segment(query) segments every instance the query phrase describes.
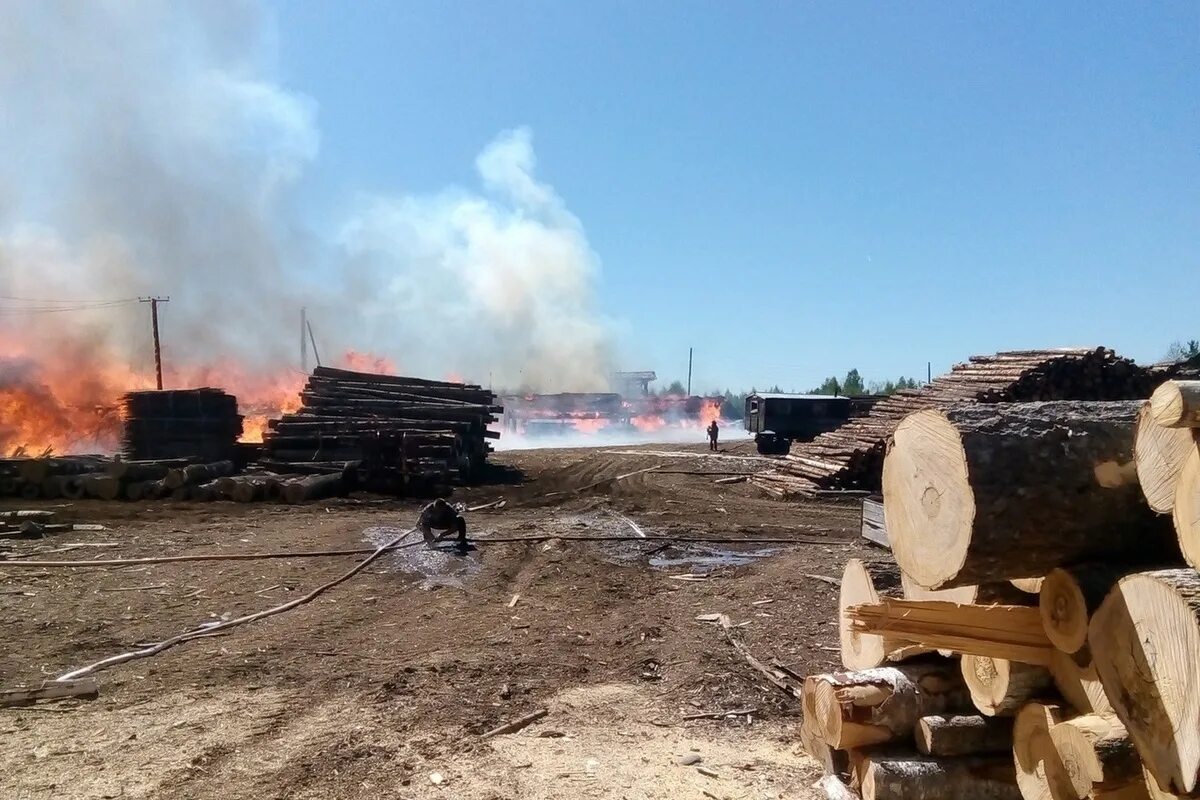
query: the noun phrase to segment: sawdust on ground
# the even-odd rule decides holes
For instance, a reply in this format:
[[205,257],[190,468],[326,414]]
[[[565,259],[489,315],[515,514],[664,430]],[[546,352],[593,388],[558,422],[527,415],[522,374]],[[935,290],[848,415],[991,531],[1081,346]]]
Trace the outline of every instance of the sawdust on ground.
[[[720,485],[713,481],[760,464],[707,458],[698,444],[693,457],[608,454],[586,449],[504,452],[497,459],[525,475],[521,483],[463,489],[454,498],[473,505],[504,497],[505,507],[469,514],[472,535],[556,537],[524,542],[483,544],[465,558],[416,549],[386,556],[352,580],[291,612],[100,672],[101,698],[0,710],[0,796],[19,798],[630,798],[808,798],[818,770],[797,746],[797,705],[748,667],[714,627],[695,620],[701,613],[728,613],[754,654],[804,674],[836,663],[835,588],[811,576],[837,577],[846,558],[862,551],[855,502],[772,502],[744,483]],[[0,607],[4,613],[0,686],[35,685],[45,678],[196,626],[283,603],[346,571],[355,557],[146,564],[132,567],[22,570],[0,565]],[[64,512],[110,529],[10,544],[10,555],[78,547],[44,557],[80,559],[210,552],[285,551],[364,547],[410,525],[419,503],[357,499],[306,506],[80,503]],[[570,542],[561,537],[637,533],[652,535],[793,539],[804,544],[668,545],[664,541]],[[518,733],[483,739],[480,734],[540,707],[550,713]],[[750,711],[719,719],[685,720],[688,713]],[[602,480],[660,464],[664,467],[609,483]]]

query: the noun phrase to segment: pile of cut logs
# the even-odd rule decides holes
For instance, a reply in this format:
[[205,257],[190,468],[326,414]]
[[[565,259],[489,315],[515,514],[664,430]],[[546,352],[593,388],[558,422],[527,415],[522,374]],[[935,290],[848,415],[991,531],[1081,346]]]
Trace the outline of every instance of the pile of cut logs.
[[67,456],[27,457],[0,459],[0,497],[20,497],[25,499],[56,498],[78,499],[85,496],[84,483],[89,475],[103,470],[110,461],[107,457],[99,455],[74,455]]
[[838,605],[844,672],[808,676],[804,683],[802,740],[828,770],[821,784],[828,797],[903,800],[907,798],[1200,798],[1200,487],[1197,434],[1200,429],[1200,383],[1165,383],[1148,402],[1034,402],[927,409],[904,417],[891,439],[883,466],[884,523],[894,559],[851,560],[844,569]]
[[1105,348],[1088,349],[1007,351],[985,356],[974,356],[920,389],[900,391],[875,404],[868,415],[852,419],[839,428],[805,443],[794,443],[778,469],[755,476],[752,482],[774,497],[809,493],[818,489],[879,489],[886,440],[905,416],[921,409],[945,408],[966,402],[997,403],[1051,400],[1121,400],[1147,397],[1157,383],[1170,374],[1143,368]]
[[456,481],[464,484],[479,477],[491,448],[486,440],[501,435],[487,429],[503,408],[495,404],[495,393],[474,385],[316,367],[301,394],[303,405],[299,412],[268,422],[270,430],[264,437],[264,463],[314,471],[355,469],[361,483],[369,489],[402,493]]
[[295,503],[341,495],[356,487],[354,473],[349,470],[306,470],[291,468],[272,470],[255,464],[243,472],[231,460],[203,463],[182,459],[145,460],[115,460],[100,456],[78,456],[8,459],[0,460],[0,496],[16,496],[28,499],[158,500],[163,499],[199,502],[222,500],[249,502],[264,500]]
[[130,392],[123,396],[120,407],[123,424],[122,454],[129,460],[189,459],[194,461],[213,462],[236,459],[237,439],[242,435],[242,418],[238,412],[237,399],[218,388]]

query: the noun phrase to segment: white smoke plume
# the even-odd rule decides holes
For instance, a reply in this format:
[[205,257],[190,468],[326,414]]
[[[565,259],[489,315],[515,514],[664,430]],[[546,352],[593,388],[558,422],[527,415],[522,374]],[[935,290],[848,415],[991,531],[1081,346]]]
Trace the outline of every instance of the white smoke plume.
[[524,128],[502,134],[478,156],[479,190],[450,189],[432,196],[374,196],[327,226],[341,232],[335,242],[316,242],[289,211],[305,168],[319,156],[318,108],[313,99],[281,86],[273,75],[272,20],[258,2],[93,2],[14,0],[5,3],[0,31],[0,233],[0,355],[48,356],[66,339],[144,365],[148,338],[146,309],[133,304],[78,307],[146,295],[170,295],[162,323],[168,359],[201,364],[230,361],[264,367],[298,363],[298,310],[307,305],[326,361],[343,349],[366,349],[390,359],[405,373],[441,377],[454,372],[477,381],[549,391],[603,389],[609,369],[608,329],[591,304],[599,266],[579,223],[552,188],[536,179],[530,133]]

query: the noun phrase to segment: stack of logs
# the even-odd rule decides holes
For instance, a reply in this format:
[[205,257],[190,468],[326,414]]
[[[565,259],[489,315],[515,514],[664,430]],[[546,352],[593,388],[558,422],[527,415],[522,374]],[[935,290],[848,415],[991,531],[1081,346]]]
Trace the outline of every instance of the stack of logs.
[[829,773],[820,783],[829,798],[1054,798],[1200,798],[1200,564],[1188,537],[1196,535],[1200,492],[1185,486],[1187,467],[1175,472],[1175,528],[1164,512],[1161,485],[1137,483],[1150,443],[1173,442],[1159,428],[1183,431],[1194,461],[1200,416],[1200,384],[1166,384],[1150,402],[1048,402],[965,406],[918,411],[898,424],[883,466],[884,519],[894,559],[853,560],[845,567],[838,606],[844,672],[809,676],[804,683],[802,739]]
[[287,466],[313,471],[355,469],[363,486],[378,491],[406,493],[456,481],[464,484],[479,477],[491,448],[486,439],[499,437],[499,433],[487,429],[502,409],[495,404],[495,393],[474,385],[317,367],[303,389],[301,411],[269,422],[270,431],[264,436],[265,464]]
[[60,498],[79,499],[85,496],[84,483],[89,475],[103,470],[109,459],[99,455],[75,455],[73,456],[0,459],[0,497],[18,497],[31,500],[41,498],[55,499]]
[[121,403],[123,426],[122,455],[130,460],[188,459],[205,462],[235,460],[237,451],[237,441],[242,433],[242,418],[238,413],[237,399],[218,388],[131,392],[123,396]]
[[199,502],[229,500],[240,502],[269,501],[295,503],[342,495],[356,487],[353,471],[282,469],[278,472],[255,466],[242,473],[232,460],[202,463],[184,459],[140,460],[114,460],[101,456],[75,455],[0,460],[0,496],[15,496],[27,499],[81,499],[146,501],[164,499]]
[[1087,349],[1006,351],[986,356],[974,356],[922,389],[902,390],[875,404],[867,416],[850,420],[846,424],[807,443],[795,443],[777,470],[756,476],[753,483],[775,497],[803,494],[819,489],[879,489],[886,440],[905,416],[918,410],[947,407],[965,402],[998,403],[1050,400],[1112,400],[1145,398],[1165,375],[1138,366],[1128,359],[1120,358],[1107,348]]

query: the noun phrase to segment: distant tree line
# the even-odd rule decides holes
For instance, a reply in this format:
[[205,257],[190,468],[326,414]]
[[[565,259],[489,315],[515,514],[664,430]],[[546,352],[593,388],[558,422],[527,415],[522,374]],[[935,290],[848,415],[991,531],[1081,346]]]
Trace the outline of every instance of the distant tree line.
[[924,384],[913,378],[902,376],[895,380],[865,382],[857,369],[855,368],[848,371],[843,380],[839,382],[835,376],[828,377],[817,387],[809,392],[813,394],[841,395],[845,396],[869,394],[888,395],[903,389],[913,389],[918,388]]
[[1193,339],[1186,342],[1176,341],[1169,346],[1166,357],[1170,361],[1180,361],[1187,360],[1200,356],[1200,340]]

